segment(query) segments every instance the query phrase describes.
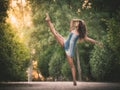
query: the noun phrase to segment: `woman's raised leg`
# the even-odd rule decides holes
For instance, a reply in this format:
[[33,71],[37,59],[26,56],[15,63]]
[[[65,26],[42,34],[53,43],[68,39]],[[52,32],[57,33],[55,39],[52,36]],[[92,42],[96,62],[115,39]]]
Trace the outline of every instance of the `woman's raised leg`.
[[46,19],[45,20],[47,21],[48,25],[49,26],[51,31],[57,40],[60,44],[62,47],[64,43],[64,38],[55,30],[54,26],[51,21],[49,16],[47,12],[46,14]]

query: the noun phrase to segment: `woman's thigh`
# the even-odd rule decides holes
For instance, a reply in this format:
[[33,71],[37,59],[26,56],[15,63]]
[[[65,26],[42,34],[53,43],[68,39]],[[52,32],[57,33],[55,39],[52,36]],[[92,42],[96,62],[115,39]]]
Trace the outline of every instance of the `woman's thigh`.
[[55,36],[58,41],[61,45],[63,48],[64,42],[64,37],[61,35],[56,31],[55,32]]

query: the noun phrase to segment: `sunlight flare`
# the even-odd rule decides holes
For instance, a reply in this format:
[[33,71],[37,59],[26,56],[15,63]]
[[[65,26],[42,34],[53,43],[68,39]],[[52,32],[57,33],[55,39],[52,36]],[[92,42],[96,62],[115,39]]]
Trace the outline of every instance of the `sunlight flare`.
[[[13,28],[15,28],[15,31],[17,31],[17,34],[15,35],[18,35],[20,39],[20,43],[21,41],[27,43],[28,41],[28,38],[30,38],[31,37],[24,34],[26,34],[26,30],[29,30],[26,28],[30,28],[32,25],[31,8],[29,2],[30,1],[24,0],[11,0],[9,5],[10,7],[8,11],[7,10],[8,18],[5,20],[9,23],[10,23]],[[28,37],[27,39],[26,37],[27,37]]]

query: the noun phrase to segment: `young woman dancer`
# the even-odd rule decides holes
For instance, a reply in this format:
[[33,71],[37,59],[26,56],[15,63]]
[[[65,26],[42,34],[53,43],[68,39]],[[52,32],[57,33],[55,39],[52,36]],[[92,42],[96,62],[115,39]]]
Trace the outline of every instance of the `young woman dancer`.
[[[76,74],[75,67],[73,62],[74,48],[77,41],[78,39],[81,43],[81,41],[86,40],[96,44],[100,44],[99,45],[101,44],[97,41],[88,37],[86,33],[87,33],[86,26],[83,20],[79,19],[72,19],[70,22],[70,32],[67,39],[64,39],[55,29],[53,24],[52,23],[48,13],[46,13],[46,19],[45,19],[48,24],[48,25],[50,28],[50,30],[53,34],[56,39],[64,49],[66,54],[67,59],[71,69],[73,78],[73,85],[77,85],[76,80]],[[75,26],[75,28],[73,31],[73,26]]]

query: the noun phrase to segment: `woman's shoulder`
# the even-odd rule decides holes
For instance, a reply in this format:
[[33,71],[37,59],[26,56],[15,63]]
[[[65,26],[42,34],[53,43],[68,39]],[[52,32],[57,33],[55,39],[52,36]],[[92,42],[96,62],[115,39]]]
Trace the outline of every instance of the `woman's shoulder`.
[[74,35],[79,35],[78,31],[77,33],[76,30],[73,30],[72,33],[76,34]]

